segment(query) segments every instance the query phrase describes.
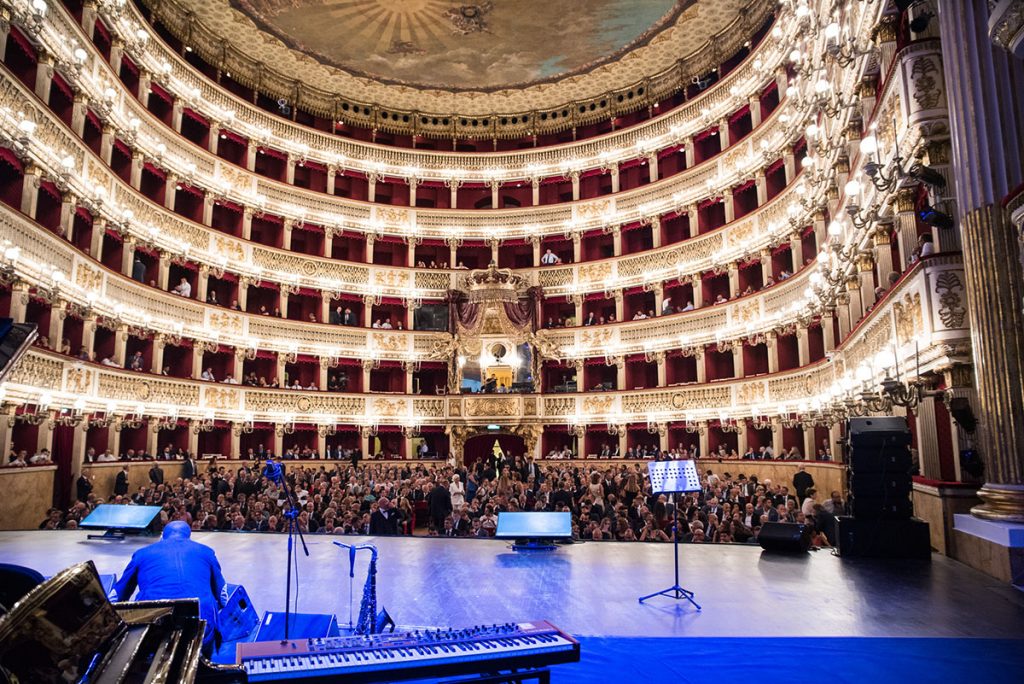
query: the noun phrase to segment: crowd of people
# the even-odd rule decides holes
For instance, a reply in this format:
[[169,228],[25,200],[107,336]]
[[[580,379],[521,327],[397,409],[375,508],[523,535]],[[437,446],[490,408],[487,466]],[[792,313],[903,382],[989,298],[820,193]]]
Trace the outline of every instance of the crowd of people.
[[73,528],[100,503],[155,505],[162,508],[157,525],[180,519],[200,531],[285,532],[290,499],[297,511],[296,523],[303,534],[418,535],[457,537],[493,537],[499,513],[507,511],[569,511],[572,515],[574,540],[672,542],[674,505],[680,506],[680,541],[691,543],[755,543],[764,521],[803,522],[813,529],[812,542],[819,547],[833,544],[831,520],[846,510],[839,491],[823,498],[814,487],[813,478],[801,466],[791,483],[781,483],[742,474],[703,472],[701,492],[676,496],[652,493],[644,464],[540,464],[521,456],[476,461],[470,468],[408,461],[285,465],[287,489],[264,476],[260,461],[197,462],[190,457],[182,464],[152,463],[147,484],[130,492],[128,470],[125,465],[108,500],[95,495],[91,478],[83,473],[76,482],[76,501],[68,511],[53,509],[39,529]]

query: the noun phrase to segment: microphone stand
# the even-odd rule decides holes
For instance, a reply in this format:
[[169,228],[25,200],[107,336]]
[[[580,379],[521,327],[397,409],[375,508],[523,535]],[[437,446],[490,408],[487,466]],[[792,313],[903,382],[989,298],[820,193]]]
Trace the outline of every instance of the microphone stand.
[[289,486],[282,465],[272,459],[268,459],[263,471],[264,476],[281,485],[285,494],[287,509],[282,513],[288,523],[285,621],[283,643],[289,640],[289,626],[291,614],[291,590],[292,568],[294,553],[294,536],[298,535],[305,556],[309,557],[309,552],[301,530],[296,523],[300,510],[293,491]]

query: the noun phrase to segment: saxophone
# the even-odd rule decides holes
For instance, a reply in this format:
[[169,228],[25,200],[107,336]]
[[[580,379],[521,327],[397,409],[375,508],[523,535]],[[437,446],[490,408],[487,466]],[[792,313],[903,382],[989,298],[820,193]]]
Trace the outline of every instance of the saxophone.
[[364,587],[355,633],[360,635],[373,634],[377,632],[376,566],[378,554],[377,548],[370,544],[355,546],[356,549],[370,548],[372,554],[368,569],[367,578]]

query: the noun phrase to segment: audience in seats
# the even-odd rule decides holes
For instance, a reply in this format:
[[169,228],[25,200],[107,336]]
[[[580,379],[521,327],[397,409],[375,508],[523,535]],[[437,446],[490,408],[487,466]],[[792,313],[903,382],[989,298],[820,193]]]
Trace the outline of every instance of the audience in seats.
[[[832,515],[846,511],[840,492],[834,492],[825,504],[818,503],[813,486],[801,501],[786,487],[750,474],[707,471],[701,474],[702,491],[674,498],[651,493],[644,463],[582,466],[538,464],[520,455],[479,460],[467,467],[400,461],[392,463],[325,463],[316,467],[302,465],[286,466],[286,475],[302,506],[297,521],[304,534],[394,534],[463,537],[493,536],[500,512],[542,510],[571,512],[575,539],[668,542],[675,538],[672,523],[674,505],[679,507],[681,541],[692,543],[755,543],[764,521],[804,522],[816,530],[817,545],[833,544]],[[73,528],[100,503],[160,505],[159,524],[182,519],[196,530],[283,532],[285,499],[281,488],[261,476],[257,456],[250,452],[250,460],[221,465],[215,459],[193,468],[195,475],[188,479],[173,466],[165,466],[163,482],[154,481],[104,500],[96,495],[90,477],[79,476],[76,488],[78,499],[68,511],[58,515],[51,512],[40,525],[41,530]]]

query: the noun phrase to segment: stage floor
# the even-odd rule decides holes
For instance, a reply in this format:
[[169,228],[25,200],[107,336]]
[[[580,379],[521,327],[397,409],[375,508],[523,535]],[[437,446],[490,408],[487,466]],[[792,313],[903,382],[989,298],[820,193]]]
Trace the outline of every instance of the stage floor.
[[[758,546],[686,545],[680,547],[681,585],[695,592],[701,613],[688,603],[658,597],[641,606],[637,598],[673,584],[672,544],[584,543],[528,555],[511,551],[505,541],[469,539],[328,537],[307,537],[310,557],[300,557],[298,612],[337,614],[340,624],[347,624],[349,612],[348,554],[330,542],[374,542],[379,547],[377,605],[386,608],[400,626],[467,626],[472,624],[546,619],[576,636],[602,638],[592,642],[674,645],[688,644],[729,653],[728,643],[758,661],[761,675],[772,670],[748,649],[785,648],[786,639],[813,661],[816,641],[792,637],[899,637],[893,653],[906,653],[912,642],[935,640],[927,649],[950,657],[950,646],[966,638],[982,640],[961,650],[967,665],[983,654],[989,665],[1024,666],[1024,641],[993,641],[1024,638],[1024,593],[943,556],[933,555],[932,562],[841,559],[824,550],[797,557],[765,553]],[[227,581],[244,585],[257,611],[284,611],[286,536],[236,533],[196,533],[194,538],[215,548]],[[101,573],[120,573],[134,550],[154,539],[136,538],[120,542],[86,541],[86,532],[30,532],[0,532],[0,557],[5,562],[29,566],[49,575],[76,562],[92,559]],[[356,569],[353,614],[357,615],[369,555],[361,552]],[[869,640],[876,655],[884,653],[887,640]],[[834,639],[819,655],[824,659],[836,643]],[[579,676],[570,681],[612,681]],[[690,637],[688,642],[664,637]]]

